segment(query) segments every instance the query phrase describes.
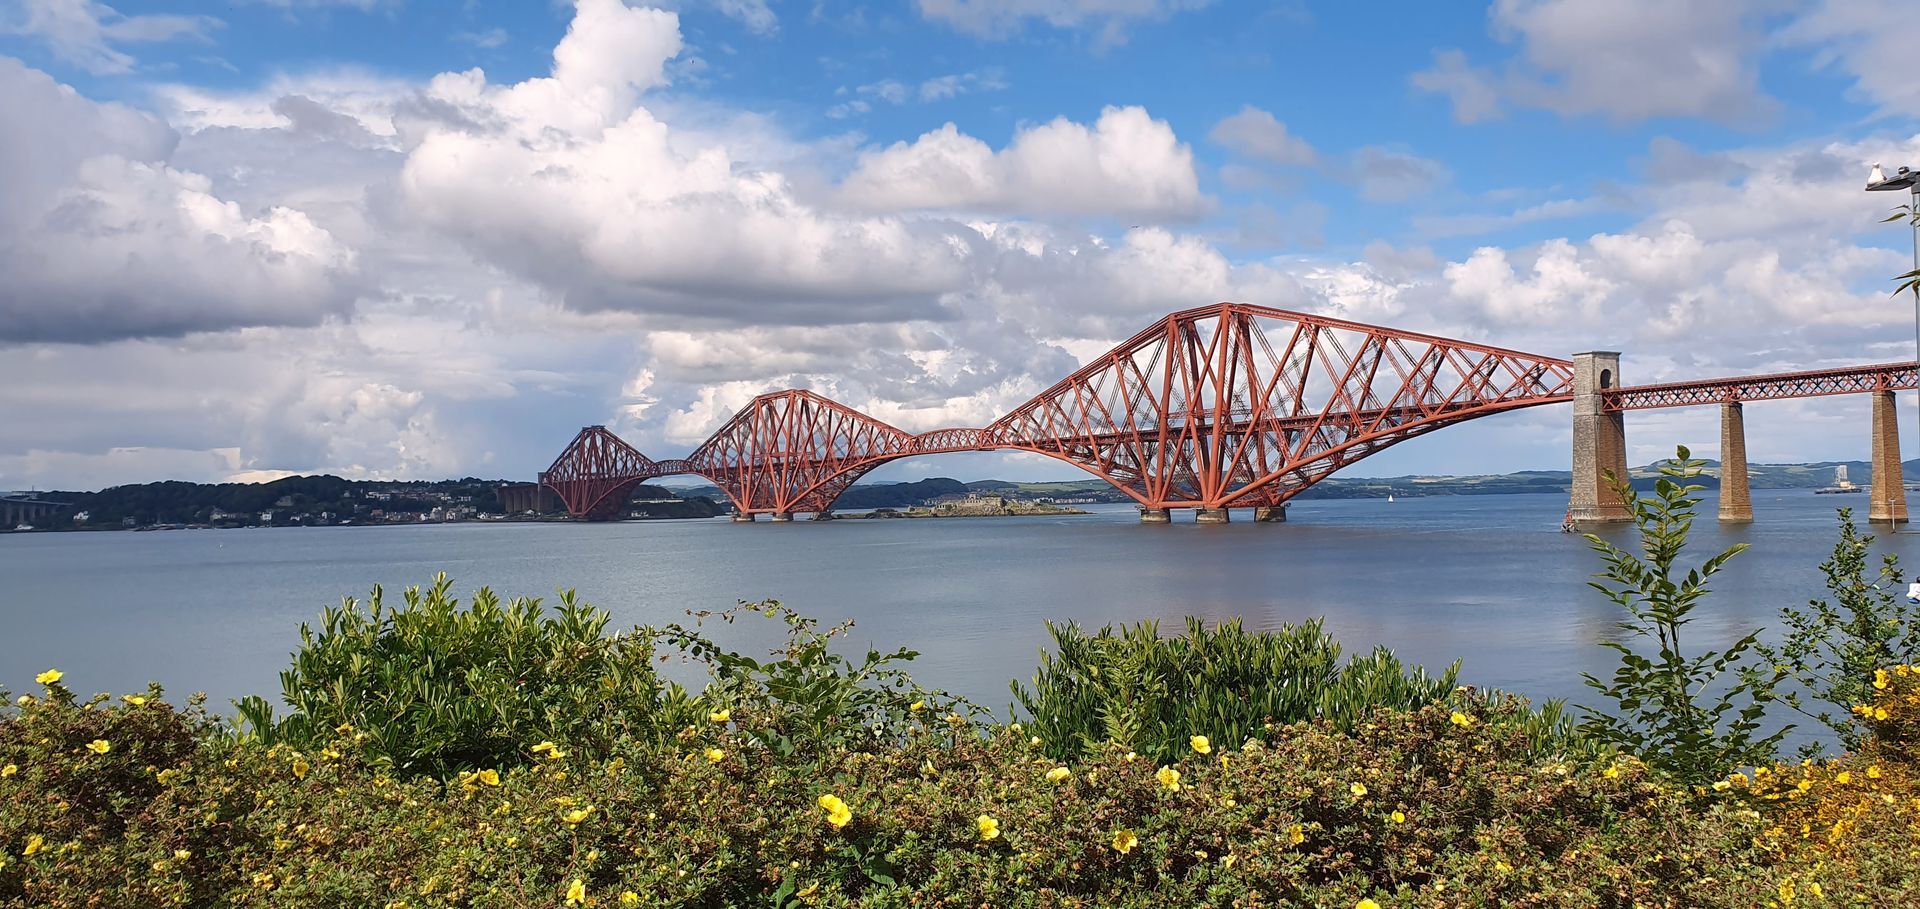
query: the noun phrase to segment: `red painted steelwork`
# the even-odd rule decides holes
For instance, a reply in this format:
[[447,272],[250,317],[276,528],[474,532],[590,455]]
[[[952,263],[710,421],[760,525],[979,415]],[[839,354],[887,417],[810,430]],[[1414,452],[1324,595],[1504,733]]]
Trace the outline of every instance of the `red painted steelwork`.
[[913,435],[808,391],[787,390],[757,397],[683,462],[653,462],[600,427],[587,427],[542,477],[577,518],[611,518],[638,481],[671,473],[695,472],[716,482],[743,514],[824,511],[854,481],[887,461],[912,455],[954,451],[1024,450],[1071,462],[1104,479],[1146,507],[1250,507],[1282,504],[1325,476],[1374,452],[1438,428],[1493,413],[1571,400],[1572,365],[1569,361],[1376,326],[1262,307],[1227,303],[1171,314],[984,429],[952,428]]
[[1912,390],[1918,387],[1915,363],[1907,362],[1834,369],[1623,387],[1602,392],[1602,408],[1609,411],[1617,411],[1874,392]]
[[572,516],[592,520],[604,520],[616,517],[634,488],[646,479],[662,475],[659,463],[651,460],[601,425],[582,429],[550,467],[539,475],[538,483],[554,490]]

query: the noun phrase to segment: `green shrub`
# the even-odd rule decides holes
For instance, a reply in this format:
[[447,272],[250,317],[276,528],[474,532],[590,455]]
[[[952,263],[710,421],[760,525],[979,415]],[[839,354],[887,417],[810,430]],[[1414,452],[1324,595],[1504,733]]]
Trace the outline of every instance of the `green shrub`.
[[[893,742],[906,722],[926,714],[973,718],[982,712],[966,700],[919,686],[901,666],[919,655],[906,647],[884,653],[871,647],[858,663],[833,651],[833,645],[853,628],[851,620],[821,631],[817,620],[801,614],[773,599],[759,603],[744,601],[726,611],[694,611],[695,628],[671,625],[657,634],[662,644],[707,667],[712,680],[700,700],[717,711],[746,706],[762,719],[756,730],[767,746],[788,754],[797,748],[854,742],[858,748]],[[756,659],[725,649],[699,631],[697,626],[709,619],[731,624],[745,614],[779,620],[785,627],[785,641],[769,655],[773,659]]]
[[[224,853],[231,841],[221,831],[231,816],[216,810],[188,816],[169,809],[173,785],[209,762],[212,724],[195,697],[184,712],[165,702],[158,686],[113,701],[104,693],[79,702],[56,671],[49,670],[41,696],[22,695],[10,709],[0,708],[0,905],[37,907],[80,902],[110,891],[121,896],[98,906],[213,905],[219,888],[200,887],[189,875],[154,889],[149,871],[164,856],[186,873],[210,856]],[[131,854],[150,855],[138,867],[97,868],[82,877],[117,873],[123,881],[110,887],[97,880],[76,890],[69,869],[108,857],[112,862]],[[62,869],[60,874],[36,875],[34,867]]]
[[[1906,603],[1904,577],[1896,555],[1886,554],[1871,580],[1868,576],[1869,549],[1874,537],[1859,534],[1849,509],[1839,509],[1840,536],[1831,558],[1820,566],[1834,601],[1813,600],[1804,608],[1789,607],[1781,611],[1787,633],[1779,646],[1756,645],[1756,651],[1768,662],[1787,672],[1804,691],[1787,691],[1782,698],[1794,710],[1829,727],[1847,750],[1859,750],[1866,737],[1866,725],[1853,709],[1872,700],[1877,670],[1920,660],[1920,607]],[[1815,743],[1803,749],[1811,756],[1820,748]]]
[[[59,704],[0,719],[0,763],[35,764],[0,780],[0,906],[520,907],[525,906],[1007,906],[1012,907],[1353,906],[1368,898],[1384,906],[1697,907],[1762,905],[1781,873],[1754,843],[1769,821],[1731,794],[1698,798],[1630,760],[1598,765],[1540,761],[1515,717],[1432,708],[1378,712],[1348,733],[1325,721],[1264,730],[1243,748],[1214,747],[1159,764],[1110,747],[1069,763],[1042,759],[1026,728],[956,725],[939,716],[909,720],[898,743],[867,751],[835,746],[784,753],[763,746],[766,717],[747,707],[684,731],[670,750],[616,742],[609,760],[584,760],[583,752],[450,778],[398,777],[359,756],[350,734],[309,751],[242,741],[190,749],[121,801],[61,811],[48,781],[85,770],[98,756],[78,747],[30,751],[38,740],[81,725],[149,754],[131,738],[146,720],[134,708]],[[1866,894],[1829,881],[1832,897],[1900,902],[1898,888]],[[1877,834],[1890,850],[1911,848],[1904,829]],[[192,722],[152,725],[165,742]]]
[[450,593],[451,581],[441,573],[429,589],[409,588],[399,608],[385,606],[381,589],[375,586],[364,611],[351,597],[326,612],[317,632],[303,623],[291,668],[281,673],[282,697],[291,713],[277,721],[266,700],[253,696],[238,703],[242,729],[263,742],[311,750],[345,727],[361,733],[357,746],[370,758],[404,773],[446,774],[465,769],[498,767],[533,759],[527,748],[541,741],[561,743],[592,755],[606,754],[620,737],[656,739],[669,721],[660,715],[665,690],[653,667],[654,637],[646,631],[604,636],[609,614],[576,601],[571,591],[562,593],[559,608],[549,617],[538,598],[517,598],[504,604],[488,589],[479,590],[465,610]]
[[1404,667],[1385,647],[1341,665],[1341,649],[1317,619],[1265,633],[1247,632],[1236,617],[1209,629],[1198,618],[1188,618],[1185,634],[1164,639],[1153,621],[1085,633],[1074,623],[1046,625],[1057,653],[1043,652],[1032,690],[1013,682],[1014,696],[1056,758],[1096,752],[1111,743],[1162,760],[1185,750],[1190,736],[1201,735],[1228,745],[1245,741],[1268,724],[1324,718],[1349,729],[1375,708],[1415,708],[1439,701],[1454,691],[1458,662],[1438,677]]
[[1704,466],[1680,446],[1674,460],[1662,465],[1653,496],[1638,497],[1624,478],[1615,478],[1617,494],[1630,504],[1644,559],[1589,533],[1586,538],[1607,566],[1592,585],[1630,615],[1616,627],[1653,648],[1652,658],[1626,644],[1610,641],[1601,644],[1619,653],[1619,666],[1608,684],[1586,673],[1586,684],[1614,703],[1611,709],[1588,708],[1582,731],[1595,740],[1615,745],[1684,781],[1707,784],[1738,768],[1770,762],[1791,725],[1762,736],[1765,710],[1783,673],[1756,670],[1749,655],[1759,631],[1748,634],[1721,651],[1704,650],[1689,657],[1680,633],[1709,591],[1707,582],[1748,545],[1741,542],[1684,573],[1675,565],[1684,550],[1703,486],[1683,482],[1700,476]]

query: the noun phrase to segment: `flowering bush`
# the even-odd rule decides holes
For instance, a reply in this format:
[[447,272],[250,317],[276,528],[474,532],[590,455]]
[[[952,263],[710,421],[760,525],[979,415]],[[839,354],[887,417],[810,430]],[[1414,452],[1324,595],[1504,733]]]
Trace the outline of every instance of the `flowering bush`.
[[[1831,558],[1820,566],[1833,601],[1813,600],[1805,607],[1788,607],[1780,613],[1786,630],[1779,644],[1755,647],[1765,660],[1791,675],[1806,692],[1787,690],[1782,698],[1791,708],[1829,728],[1847,749],[1859,749],[1866,735],[1866,724],[1851,708],[1869,699],[1872,684],[1886,668],[1920,658],[1920,606],[1906,602],[1905,575],[1895,554],[1884,554],[1878,568],[1868,575],[1873,535],[1862,535],[1852,520],[1851,509],[1838,509],[1840,536]],[[1818,755],[1817,743],[1804,749],[1809,757]]]
[[1776,866],[1775,902],[1781,905],[1866,904],[1854,897],[1873,897],[1873,905],[1913,905],[1920,901],[1920,881],[1913,866],[1914,844],[1920,832],[1920,715],[1920,669],[1902,664],[1873,672],[1869,700],[1853,708],[1867,734],[1859,751],[1834,760],[1781,763],[1755,768],[1751,777],[1739,772],[1713,784],[1713,789],[1745,800],[1766,823],[1756,842]]
[[653,668],[654,637],[640,630],[607,636],[608,613],[577,602],[568,591],[552,616],[535,597],[504,602],[484,587],[464,609],[442,573],[429,588],[407,588],[400,607],[387,606],[377,585],[364,608],[352,599],[326,611],[317,632],[303,623],[291,668],[281,674],[284,701],[291,714],[277,720],[265,699],[248,697],[239,703],[240,718],[248,733],[267,743],[314,748],[344,724],[362,731],[355,748],[401,772],[447,773],[512,761],[526,741],[554,738],[599,754],[621,736],[648,738],[659,732],[663,687]]
[[[1527,733],[1494,708],[1452,705],[1373,713],[1345,733],[1327,721],[1259,729],[1243,747],[1190,735],[1183,754],[1160,763],[1113,746],[1069,763],[1053,760],[1030,730],[914,713],[885,747],[780,750],[765,745],[768,716],[742,706],[679,728],[665,751],[622,742],[598,759],[563,742],[525,742],[512,765],[469,770],[447,779],[398,776],[362,755],[357,729],[308,749],[215,738],[204,715],[173,710],[153,691],[142,705],[43,698],[1,720],[0,798],[0,906],[206,906],[976,906],[1358,905],[1671,906],[1749,905],[1778,886],[1763,832],[1777,824],[1732,794],[1670,786],[1634,760],[1584,764],[1539,761]],[[114,797],[84,797],[72,781],[110,773]]]

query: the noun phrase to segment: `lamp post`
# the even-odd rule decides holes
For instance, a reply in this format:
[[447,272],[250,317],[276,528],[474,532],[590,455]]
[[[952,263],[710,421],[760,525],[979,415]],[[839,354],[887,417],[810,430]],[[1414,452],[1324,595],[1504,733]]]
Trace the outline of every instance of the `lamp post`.
[[[1905,189],[1910,192],[1910,204],[1907,210],[1908,219],[1913,223],[1914,239],[1914,275],[1916,363],[1920,365],[1920,173],[1902,165],[1892,177],[1885,175],[1879,163],[1873,163],[1865,191],[1894,191]],[[1905,485],[1904,470],[1902,466],[1900,482]],[[1920,421],[1916,421],[1916,430],[1920,432]]]

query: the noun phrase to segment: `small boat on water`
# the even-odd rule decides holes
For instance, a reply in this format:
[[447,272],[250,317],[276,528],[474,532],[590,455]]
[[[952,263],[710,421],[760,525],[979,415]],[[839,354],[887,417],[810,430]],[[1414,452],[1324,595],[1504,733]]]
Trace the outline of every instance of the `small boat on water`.
[[1394,498],[1392,494],[1389,494],[1386,499],[1387,503],[1394,503]]
[[1865,487],[1857,486],[1850,482],[1848,476],[1848,468],[1844,465],[1838,465],[1835,470],[1835,480],[1834,485],[1816,488],[1814,494],[1854,494],[1866,492]]

